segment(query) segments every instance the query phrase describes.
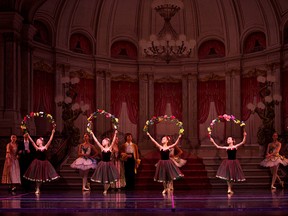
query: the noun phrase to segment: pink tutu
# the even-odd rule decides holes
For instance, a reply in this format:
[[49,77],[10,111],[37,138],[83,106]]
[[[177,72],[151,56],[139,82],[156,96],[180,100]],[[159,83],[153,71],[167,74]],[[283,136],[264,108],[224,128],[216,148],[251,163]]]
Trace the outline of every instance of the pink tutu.
[[288,164],[288,159],[278,154],[278,155],[267,158],[266,158],[262,161],[260,163],[261,166],[266,167],[273,167],[278,165],[281,164],[284,166],[287,166]]
[[154,181],[163,182],[180,179],[180,178],[184,177],[184,176],[180,170],[175,164],[172,160],[168,159],[169,160],[159,160],[158,164],[157,162],[156,171],[154,177]]
[[42,160],[34,159],[28,168],[23,177],[31,181],[41,182],[45,182],[54,180],[60,178],[60,177],[55,170],[51,163],[47,160]]
[[80,157],[76,159],[70,166],[72,168],[83,170],[94,169],[96,168],[97,164],[96,160],[92,158],[88,158]]
[[219,178],[229,181],[238,182],[244,181],[246,180],[240,164],[238,160],[239,159],[231,160],[226,159],[224,160],[223,160],[219,167],[217,172],[216,177]]

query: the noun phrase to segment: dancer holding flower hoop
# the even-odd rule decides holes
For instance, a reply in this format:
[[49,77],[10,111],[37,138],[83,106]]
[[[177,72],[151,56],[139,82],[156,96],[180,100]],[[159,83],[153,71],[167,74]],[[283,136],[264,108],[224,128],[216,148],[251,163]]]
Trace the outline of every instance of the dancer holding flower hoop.
[[227,142],[228,146],[219,146],[214,140],[211,136],[212,130],[213,127],[215,123],[224,122],[230,122],[230,121],[240,125],[241,127],[245,127],[245,123],[237,119],[232,115],[229,115],[225,114],[213,120],[208,128],[208,136],[210,137],[210,141],[219,149],[223,149],[226,150],[228,158],[222,161],[222,162],[219,167],[217,172],[216,177],[223,179],[227,181],[228,190],[227,191],[228,195],[233,193],[232,188],[232,183],[235,182],[241,182],[246,180],[240,164],[238,159],[236,159],[236,153],[238,148],[246,142],[246,138],[247,134],[244,129],[243,135],[243,139],[240,143],[236,144],[235,145],[235,140],[232,136],[227,138]]
[[[146,122],[144,129],[143,129],[151,140],[156,146],[160,151],[161,158],[158,162],[156,167],[156,171],[154,177],[154,181],[162,182],[163,184],[164,189],[162,192],[163,195],[170,190],[173,190],[173,180],[176,180],[181,178],[184,177],[184,176],[180,170],[170,158],[169,156],[170,152],[170,150],[176,146],[179,142],[181,137],[184,132],[183,125],[183,123],[181,122],[173,116],[168,116],[164,115],[166,116],[154,117],[150,120]],[[166,135],[167,136],[163,136],[161,140],[161,144],[160,144],[152,137],[148,131],[148,126],[151,125],[156,124],[162,121],[168,121],[166,120],[174,121],[179,127],[179,135],[176,141],[172,145],[171,137]]]
[[[54,180],[59,178],[60,177],[52,165],[47,159],[47,151],[49,147],[52,142],[54,136],[56,124],[51,114],[47,114],[43,112],[36,113],[32,112],[28,117],[28,115],[24,117],[23,122],[22,120],[21,128],[25,134],[28,134],[28,137],[31,142],[36,150],[36,157],[32,162],[28,168],[23,177],[31,181],[35,181],[36,183],[36,189],[35,193],[38,194],[40,193],[40,188],[41,184],[45,182]],[[46,118],[52,123],[53,127],[49,140],[46,145],[43,138],[41,137],[37,139],[36,144],[34,141],[31,137],[28,132],[28,129],[26,125],[27,120],[32,117],[41,117]]]
[[[116,143],[118,124],[118,119],[114,116],[104,110],[102,110],[98,109],[97,112],[92,113],[88,119],[87,131],[91,134],[96,144],[100,149],[102,154],[102,159],[98,164],[91,178],[91,182],[92,181],[104,184],[104,189],[103,194],[106,195],[110,185],[118,181],[120,177],[117,169],[113,162],[111,160],[111,156],[113,147]],[[111,118],[111,121],[114,129],[114,133],[113,138],[111,144],[110,143],[110,138],[107,137],[102,140],[102,143],[100,143],[94,134],[92,130],[92,119],[97,117],[98,114],[103,114],[107,118]]]

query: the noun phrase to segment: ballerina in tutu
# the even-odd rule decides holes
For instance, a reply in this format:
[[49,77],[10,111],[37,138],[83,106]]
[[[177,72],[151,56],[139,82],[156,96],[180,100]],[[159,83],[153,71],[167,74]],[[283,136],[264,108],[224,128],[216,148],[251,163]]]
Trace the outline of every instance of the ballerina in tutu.
[[272,136],[273,142],[269,143],[267,147],[266,154],[266,158],[259,164],[262,166],[266,167],[270,167],[270,169],[272,176],[271,189],[276,189],[276,187],[274,185],[276,181],[277,180],[278,180],[282,188],[284,187],[284,181],[281,180],[278,174],[278,169],[280,164],[287,166],[288,164],[288,159],[287,159],[279,154],[279,152],[281,148],[281,144],[278,140],[278,135],[275,131]]
[[215,143],[214,139],[210,136],[210,140],[217,148],[226,150],[228,157],[228,159],[223,160],[219,167],[217,172],[216,177],[223,179],[227,181],[228,189],[227,194],[232,194],[233,193],[232,188],[232,183],[235,182],[241,182],[246,180],[242,169],[238,159],[236,159],[236,153],[238,148],[246,142],[246,138],[247,134],[248,133],[244,132],[243,135],[244,136],[242,142],[238,143],[240,144],[235,144],[235,139],[231,137],[227,137],[227,142],[228,146],[219,146],[219,145]]
[[115,130],[113,138],[111,145],[110,144],[110,139],[105,137],[102,141],[102,146],[100,143],[93,133],[93,131],[91,131],[92,136],[94,140],[101,150],[102,154],[102,159],[98,164],[91,178],[91,182],[92,181],[104,184],[104,189],[103,194],[107,194],[108,188],[109,190],[110,185],[118,181],[120,177],[118,171],[111,158],[112,149],[116,142],[116,140],[117,130]]
[[161,142],[162,146],[147,132],[148,137],[149,137],[154,144],[159,148],[161,156],[161,158],[158,162],[156,167],[156,171],[154,177],[154,181],[162,182],[163,184],[164,189],[161,194],[164,194],[174,187],[172,186],[173,180],[176,180],[181,178],[184,177],[184,176],[180,170],[170,158],[169,156],[170,152],[170,148],[171,149],[176,146],[179,142],[181,137],[181,135],[179,135],[175,143],[171,145],[171,138],[170,136],[166,136],[162,137]]
[[45,182],[54,180],[59,178],[60,177],[52,165],[47,159],[47,151],[52,141],[55,131],[55,129],[53,129],[50,137],[49,140],[45,146],[44,140],[42,137],[38,138],[36,142],[37,143],[35,143],[28,133],[28,137],[31,142],[36,150],[36,157],[32,162],[28,168],[23,177],[31,181],[35,181],[36,183],[36,189],[35,193],[38,194],[40,193],[40,188],[41,184]]
[[95,158],[98,152],[95,147],[94,145],[90,144],[89,139],[91,138],[90,137],[89,133],[85,133],[84,136],[84,143],[80,144],[78,148],[78,158],[69,166],[72,168],[79,169],[80,176],[82,177],[82,190],[85,191],[89,191],[90,189],[90,185],[87,181],[88,175],[90,169],[95,169],[96,167],[97,162],[96,162]]

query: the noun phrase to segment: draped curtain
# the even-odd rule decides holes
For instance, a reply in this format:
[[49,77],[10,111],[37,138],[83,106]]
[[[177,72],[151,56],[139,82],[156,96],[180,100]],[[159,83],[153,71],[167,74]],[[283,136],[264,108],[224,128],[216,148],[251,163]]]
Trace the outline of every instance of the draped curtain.
[[154,86],[154,97],[155,109],[154,107],[155,112],[155,116],[158,116],[165,115],[166,108],[168,103],[170,102],[172,115],[173,115],[180,120],[182,120],[182,83],[155,83]]
[[86,132],[87,120],[87,116],[89,116],[92,112],[96,111],[95,102],[96,97],[95,90],[95,80],[93,79],[84,78],[80,78],[80,80],[76,87],[77,96],[74,103],[78,103],[80,106],[89,105],[89,109],[83,114],[87,114],[86,115],[82,115],[82,113],[75,121],[75,125],[79,128],[80,132],[80,134],[84,134]]
[[138,124],[139,99],[139,94],[138,83],[134,82],[122,81],[112,81],[111,84],[111,111],[114,115],[119,117],[121,112],[123,102],[127,103],[127,108],[129,120],[134,124]]
[[[55,89],[54,74],[43,71],[35,70],[33,76],[33,110],[30,110],[30,112],[36,112],[43,111],[43,112],[52,114],[53,117],[55,113],[55,101],[54,103]],[[35,129],[36,135],[35,133],[31,131],[34,135],[44,136],[45,135],[51,132],[51,124],[46,120],[42,118],[33,118],[32,121],[34,121],[35,125]]]
[[250,117],[251,113],[251,112],[247,107],[248,104],[251,103],[257,104],[260,100],[259,93],[258,95],[259,87],[257,80],[257,77],[249,77],[247,78],[243,78],[242,81],[241,86],[241,90],[242,110],[241,108],[242,116],[242,120],[245,121]]
[[[207,128],[211,121],[219,115],[225,114],[225,106],[226,102],[225,100],[226,96],[225,91],[225,80],[211,80],[209,81],[199,81],[197,86],[198,90],[197,92],[198,102],[198,111],[199,133],[199,137],[201,145],[211,145],[207,135]],[[225,135],[225,128],[224,124],[219,124],[213,130],[213,137],[217,142],[222,143],[224,139]]]
[[89,104],[89,109],[87,112],[88,116],[91,112],[94,112],[96,108],[95,107],[95,101],[96,97],[95,90],[95,80],[93,79],[81,78],[79,83],[77,84],[76,88],[77,96],[75,100],[76,103],[79,103],[79,105]]
[[257,143],[257,135],[258,129],[262,122],[258,115],[256,114],[252,114],[252,113],[247,107],[248,103],[253,103],[254,105],[258,105],[257,104],[261,99],[258,93],[259,91],[259,84],[257,81],[257,77],[255,76],[253,77],[242,78],[241,83],[241,101],[242,105],[241,110],[242,117],[241,120],[245,121],[246,125],[245,128],[246,132],[250,135],[247,138],[246,143],[250,143],[253,144]]
[[55,111],[55,101],[54,103],[55,89],[54,74],[43,71],[40,71],[36,70],[35,72],[34,70],[33,89],[33,110],[34,112],[43,111],[50,114],[54,115]]
[[211,81],[207,81],[203,82],[199,81],[198,84],[198,93],[197,91],[198,97],[198,118],[199,124],[203,124],[207,119],[209,114],[210,105],[211,101],[215,103],[215,108],[218,115],[224,114],[225,110],[225,103],[226,105],[225,98],[225,81],[219,80],[221,81],[212,80]]

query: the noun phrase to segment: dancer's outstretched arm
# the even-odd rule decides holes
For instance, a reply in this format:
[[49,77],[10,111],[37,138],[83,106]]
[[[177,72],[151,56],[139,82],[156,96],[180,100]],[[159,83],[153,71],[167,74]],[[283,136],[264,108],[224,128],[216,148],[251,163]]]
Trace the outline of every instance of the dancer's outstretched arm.
[[29,133],[27,133],[28,135],[28,137],[32,144],[35,149],[38,150],[39,149],[35,142],[34,141],[31,137]]
[[223,149],[227,149],[227,147],[220,146],[216,143],[212,137],[210,137],[210,141],[217,147],[215,148]]
[[175,146],[179,143],[180,139],[182,136],[180,133],[177,139],[174,144],[170,145],[169,148],[169,149],[174,147]]
[[112,150],[113,146],[115,145],[118,131],[116,130],[115,129],[114,135],[112,141],[112,142],[109,149]]
[[243,135],[243,139],[241,143],[240,141],[240,143],[235,145],[236,149],[237,148],[242,145],[246,142],[247,133],[244,131]]
[[163,147],[151,136],[149,132],[146,133],[153,143],[160,149]]
[[101,150],[102,151],[103,150],[103,146],[101,144],[95,136],[92,130],[90,133],[92,135],[93,139]]
[[50,136],[49,140],[45,146],[46,149],[48,149],[48,148],[52,142],[54,136],[55,130],[56,129],[53,129]]

